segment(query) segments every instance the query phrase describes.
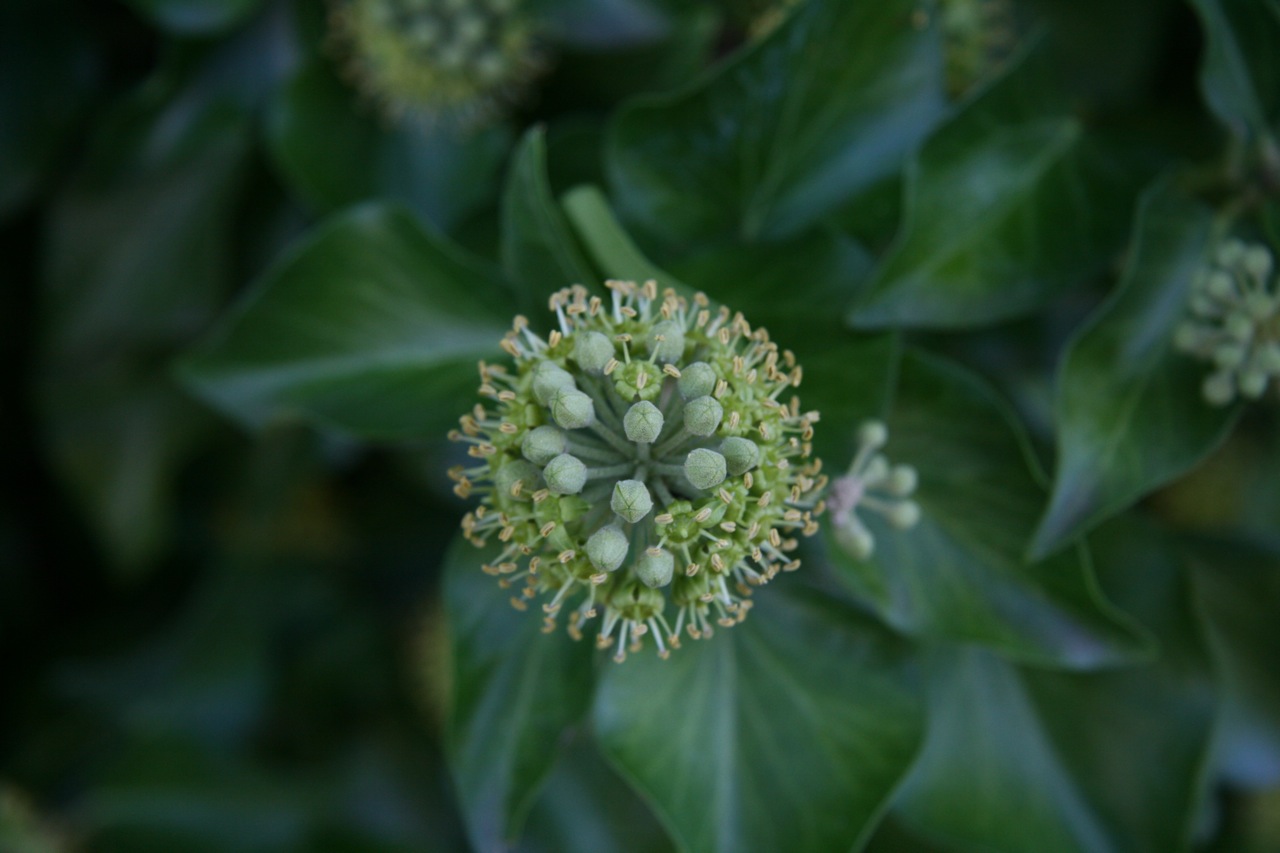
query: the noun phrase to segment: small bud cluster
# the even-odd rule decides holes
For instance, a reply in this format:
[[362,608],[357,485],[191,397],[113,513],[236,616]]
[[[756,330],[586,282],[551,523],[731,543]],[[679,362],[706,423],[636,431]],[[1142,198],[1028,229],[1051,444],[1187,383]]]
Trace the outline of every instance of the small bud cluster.
[[778,350],[766,332],[726,309],[712,310],[701,293],[691,303],[668,290],[659,297],[655,283],[608,282],[608,301],[578,286],[558,292],[550,301],[558,325],[544,340],[520,316],[501,346],[515,361],[514,369],[482,363],[480,394],[489,401],[465,416],[451,438],[468,443],[476,465],[451,470],[457,495],[480,495],[481,505],[463,519],[464,533],[478,546],[497,540],[501,552],[484,570],[521,589],[511,602],[519,609],[544,594],[545,630],[552,631],[562,610],[574,602],[566,628],[577,639],[587,621],[601,615],[598,643],[620,661],[651,637],[661,657],[687,637],[711,637],[714,625],[729,627],[746,618],[752,588],[797,567],[795,534],[813,535],[826,479],[810,455],[816,413],[801,413],[797,399],[781,397],[801,382],[801,370],[790,352]]
[[427,118],[446,116],[468,118],[487,114],[512,95],[536,72],[537,64],[529,20],[520,10],[524,0],[342,0],[335,10],[332,23],[336,40],[348,56],[348,70],[357,85],[396,119],[411,115]]
[[858,449],[847,473],[832,481],[828,501],[835,540],[856,559],[868,559],[874,551],[875,539],[856,514],[860,507],[882,515],[895,529],[905,530],[914,526],[920,519],[920,506],[909,498],[915,491],[918,479],[915,469],[908,465],[892,465],[880,451],[888,441],[888,430],[880,421],[868,421],[861,426],[858,433]]
[[940,21],[942,29],[946,86],[953,96],[961,96],[998,71],[1016,46],[1017,34],[1011,0],[941,0]]
[[1215,368],[1202,385],[1203,396],[1211,405],[1224,406],[1241,397],[1252,400],[1261,398],[1272,380],[1280,376],[1280,302],[1272,253],[1264,246],[1230,239],[1218,247],[1208,268],[1202,271],[1194,283],[1190,306],[1192,317],[1181,324],[1175,333],[1174,342],[1178,349],[1212,362]]

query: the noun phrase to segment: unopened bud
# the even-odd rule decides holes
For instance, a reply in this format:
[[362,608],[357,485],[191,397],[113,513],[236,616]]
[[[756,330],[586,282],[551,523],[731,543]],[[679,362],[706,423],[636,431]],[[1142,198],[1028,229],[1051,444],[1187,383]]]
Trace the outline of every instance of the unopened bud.
[[584,463],[570,454],[561,454],[549,461],[543,471],[543,475],[549,489],[554,493],[562,495],[576,494],[581,492],[587,481],[587,469]]
[[703,437],[711,436],[719,426],[723,417],[723,408],[720,403],[710,396],[702,396],[689,401],[685,406],[683,411],[685,428],[693,435]]
[[714,390],[717,380],[716,373],[710,365],[704,362],[695,362],[681,369],[681,375],[678,381],[679,393],[683,399],[690,400],[710,395]]
[[611,508],[618,516],[631,523],[637,523],[648,514],[654,505],[648,489],[643,482],[632,479],[620,481],[615,485],[610,504]]
[[918,478],[915,468],[909,465],[897,465],[890,471],[885,488],[892,494],[899,497],[904,497],[914,492],[917,486]]
[[684,326],[680,323],[673,320],[660,321],[655,325],[649,335],[650,350],[659,362],[673,362],[679,360],[683,355],[685,343]]
[[664,423],[662,412],[652,403],[647,401],[641,401],[631,406],[624,417],[624,429],[627,439],[634,442],[649,444],[656,441],[662,430]]
[[517,482],[521,482],[521,490],[524,495],[530,495],[540,487],[542,473],[533,463],[523,460],[513,460],[500,467],[494,476],[494,487],[497,492],[508,497]]
[[573,338],[573,358],[584,371],[593,375],[602,375],[605,366],[614,356],[615,352],[613,343],[604,333],[592,331],[574,333]]
[[737,477],[756,467],[760,460],[760,453],[758,445],[752,440],[740,437],[734,436],[725,439],[720,446],[720,452],[724,457],[729,475]]
[[725,480],[727,470],[725,457],[716,451],[703,448],[696,448],[689,453],[684,464],[684,472],[690,483],[699,489],[705,490],[714,488],[719,485]]
[[549,425],[544,425],[535,428],[526,433],[521,444],[521,451],[524,457],[534,464],[541,466],[545,465],[557,456],[565,452],[567,447],[567,437],[559,428]]
[[878,449],[886,444],[888,437],[887,427],[880,421],[873,420],[863,423],[858,432],[858,442],[862,445],[874,449]]
[[573,377],[566,371],[558,365],[550,361],[541,361],[533,371],[532,388],[535,398],[541,405],[549,405],[557,392],[562,389],[576,389]]
[[635,565],[635,574],[646,586],[656,589],[667,585],[671,582],[674,575],[674,558],[671,553],[663,549],[646,549],[641,554]]
[[553,420],[564,429],[577,429],[589,426],[595,422],[594,403],[588,395],[572,388],[559,388],[548,404]]
[[885,516],[891,525],[900,530],[906,530],[918,523],[921,515],[919,505],[912,501],[904,501],[889,507],[885,512]]
[[629,547],[629,539],[618,527],[611,525],[601,528],[588,538],[585,549],[591,564],[602,571],[612,572],[619,568],[626,558]]

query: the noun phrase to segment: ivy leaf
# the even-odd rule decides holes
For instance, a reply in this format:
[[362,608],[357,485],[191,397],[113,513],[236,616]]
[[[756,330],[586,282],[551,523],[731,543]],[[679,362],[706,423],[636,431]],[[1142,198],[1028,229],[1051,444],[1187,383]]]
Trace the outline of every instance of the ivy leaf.
[[1213,112],[1226,124],[1241,135],[1269,137],[1280,120],[1280,4],[1274,0],[1190,0],[1205,29],[1207,46],[1200,76],[1201,88]]
[[503,198],[502,259],[508,278],[523,285],[522,292],[527,302],[525,310],[536,316],[545,308],[546,298],[560,289],[573,284],[594,285],[599,277],[579,246],[571,228],[552,192],[547,174],[545,132],[539,126],[528,131],[518,147],[509,172]]
[[924,722],[904,659],[904,648],[872,623],[830,603],[800,598],[773,587],[762,591],[747,621],[706,641],[690,642],[664,662],[651,655],[636,656],[603,672],[592,716],[604,752],[649,801],[683,849],[702,853],[788,850],[800,853],[848,849],[869,832],[896,784],[916,754]]
[[502,164],[509,145],[510,132],[500,125],[472,132],[446,125],[428,129],[408,121],[390,125],[378,120],[333,73],[327,57],[319,56],[300,68],[279,92],[268,113],[268,143],[276,168],[291,188],[314,212],[327,213],[374,198],[401,202],[447,233],[494,198]]
[[1186,317],[1193,278],[1204,262],[1212,226],[1212,212],[1182,195],[1170,182],[1160,182],[1145,195],[1135,223],[1135,247],[1122,281],[1113,297],[1102,306],[1069,344],[1059,372],[1056,406],[1058,430],[1058,462],[1051,498],[1032,541],[1031,552],[1037,558],[1054,552],[1100,522],[1193,467],[1223,441],[1237,419],[1239,408],[1215,408],[1204,401],[1199,388],[1209,366],[1173,349],[1173,330]]
[[1201,624],[1193,608],[1178,551],[1163,533],[1137,524],[1110,528],[1098,547],[1099,574],[1106,592],[1141,619],[1162,643],[1162,656],[1157,662],[1100,673],[1065,673],[1017,667],[988,651],[951,649],[935,653],[931,674],[930,730],[924,753],[900,794],[896,813],[925,835],[964,849],[1090,853],[1189,849],[1218,705]]
[[927,142],[906,171],[903,230],[855,305],[849,319],[854,326],[869,328],[904,325],[940,328],[960,328],[988,324],[1030,311],[1102,268],[1123,239],[1135,187],[1134,171],[1110,160],[1080,122],[1065,111],[1060,94],[1049,82],[1048,64],[1041,51],[1030,49],[1018,66],[959,113]]
[[479,566],[494,554],[477,549],[457,535],[445,558],[445,600],[450,627],[454,692],[447,741],[450,762],[472,843],[483,853],[506,850],[533,803],[538,788],[554,764],[564,731],[584,714],[591,699],[593,646],[558,634],[549,637],[542,632],[542,619],[534,613],[517,613],[508,603],[509,596]]
[[152,20],[157,25],[176,34],[192,36],[220,34],[245,21],[262,6],[262,0],[126,0],[136,11]]
[[670,274],[658,267],[644,255],[616,218],[606,197],[597,187],[586,185],[569,190],[562,199],[564,210],[592,261],[609,278],[642,282],[652,279],[662,288],[670,287],[688,294],[689,288]]
[[748,241],[776,239],[798,233],[860,190],[898,169],[903,159],[930,131],[945,109],[937,26],[917,26],[914,0],[883,0],[879,2],[811,3],[800,9],[764,41],[695,86],[675,94],[634,101],[618,115],[608,143],[606,164],[614,197],[624,206],[624,217],[637,225],[642,235],[656,237],[673,246],[686,246],[736,236]]
[[910,353],[904,358],[897,395],[888,419],[889,441],[885,452],[893,462],[911,464],[920,472],[916,498],[924,513],[918,525],[907,531],[892,531],[874,511],[858,513],[874,536],[877,551],[864,562],[848,556],[828,533],[830,555],[841,578],[894,628],[923,637],[984,644],[1020,660],[1085,668],[1126,659],[1143,648],[1143,637],[1101,596],[1084,552],[1077,551],[1031,565],[1021,555],[1044,493],[1024,433],[1004,404],[973,376],[936,358]]
[[510,320],[503,286],[455,249],[424,232],[409,214],[394,208],[370,205],[332,219],[270,269],[207,340],[182,361],[180,373],[200,396],[251,426],[298,415],[367,438],[409,438],[442,433],[469,405],[477,360],[493,356]]

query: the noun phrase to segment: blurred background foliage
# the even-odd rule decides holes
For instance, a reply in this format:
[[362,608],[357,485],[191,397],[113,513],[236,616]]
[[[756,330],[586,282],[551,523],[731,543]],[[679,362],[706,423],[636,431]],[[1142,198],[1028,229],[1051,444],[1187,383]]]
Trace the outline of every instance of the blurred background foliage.
[[[411,851],[912,850],[1280,850],[1280,425],[1275,404],[1213,411],[1198,398],[1199,370],[1166,347],[1175,311],[1225,209],[1247,195],[1249,232],[1279,249],[1280,7],[1272,0],[807,0],[527,0],[537,61],[478,109],[386,109],[331,29],[332,6],[317,0],[6,0],[0,12],[0,341],[7,361],[0,425],[0,851]],[[563,284],[610,275],[688,283],[743,311],[800,354],[830,471],[846,464],[859,418],[891,414],[895,455],[921,468],[926,521],[912,539],[882,532],[871,562],[815,545],[799,585],[763,592],[758,616],[714,642],[615,669],[504,607],[470,551],[451,547],[463,505],[447,489],[444,431],[470,404],[475,367],[518,311],[533,313]],[[1160,316],[1159,346],[1132,346]]]

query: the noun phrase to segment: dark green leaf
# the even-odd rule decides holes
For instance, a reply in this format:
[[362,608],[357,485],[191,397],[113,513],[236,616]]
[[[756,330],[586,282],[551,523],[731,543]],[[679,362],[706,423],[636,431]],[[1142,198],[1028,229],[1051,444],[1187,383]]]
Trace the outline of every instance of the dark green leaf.
[[745,623],[699,642],[689,642],[665,661],[649,655],[636,656],[605,671],[594,706],[594,724],[605,753],[652,804],[683,849],[697,853],[787,850],[802,853],[847,850],[868,833],[893,789],[916,754],[923,726],[918,700],[903,662],[903,648],[871,623],[824,602],[796,598],[780,588],[763,590]]
[[1210,106],[1221,120],[1241,135],[1273,137],[1280,114],[1280,4],[1274,0],[1190,0],[1200,17],[1206,33],[1206,48],[1200,78],[1201,87]]
[[937,27],[915,24],[916,4],[910,0],[810,3],[761,43],[706,80],[678,94],[637,101],[618,115],[605,159],[615,197],[643,232],[680,247],[737,235],[749,241],[793,235],[880,178],[893,173],[938,120],[945,108]]
[[1200,621],[1192,606],[1179,552],[1162,532],[1134,524],[1108,529],[1099,544],[1099,574],[1108,593],[1138,616],[1162,643],[1162,658],[1152,664],[1093,674],[1056,673],[1015,667],[986,652],[939,653],[935,659],[930,733],[924,755],[903,790],[899,808],[905,819],[929,836],[949,841],[961,849],[1108,852],[1188,850],[1218,705]]
[[445,595],[452,645],[454,696],[450,720],[448,746],[455,779],[472,842],[481,853],[504,850],[518,832],[538,788],[554,764],[564,731],[582,716],[589,704],[592,690],[592,644],[573,641],[561,633],[545,635],[538,614],[517,612],[508,603],[511,594],[498,588],[497,581],[479,570],[487,555],[457,535],[447,555]]
[[262,5],[262,0],[127,0],[137,11],[151,19],[156,24],[172,32],[185,35],[209,35],[223,32],[246,20]]
[[500,167],[509,145],[509,131],[498,125],[473,132],[443,124],[426,128],[407,119],[392,125],[372,114],[372,106],[358,104],[355,94],[338,80],[325,57],[317,57],[301,68],[280,92],[269,114],[268,139],[277,168],[295,192],[315,211],[325,213],[372,198],[401,201],[443,231],[450,231],[473,212],[491,202],[496,193]]
[[377,438],[410,438],[441,434],[469,405],[477,360],[495,356],[510,319],[502,286],[454,249],[425,233],[407,213],[372,205],[331,220],[269,270],[214,334],[185,359],[180,372],[201,396],[255,427],[282,417],[303,416],[358,435]]
[[1081,123],[1063,110],[1060,94],[1050,85],[1042,54],[1032,49],[1015,69],[966,108],[926,143],[906,172],[903,230],[851,314],[850,321],[861,328],[906,325],[953,328],[987,324],[1032,310],[1102,268],[1122,239],[1135,186],[1133,171],[1109,160]]
[[1146,194],[1136,221],[1134,250],[1119,289],[1069,344],[1059,375],[1056,406],[1058,430],[1058,463],[1051,499],[1033,539],[1032,554],[1040,557],[1052,553],[1099,522],[1193,467],[1223,440],[1235,421],[1239,409],[1211,407],[1203,398],[1199,387],[1210,367],[1172,348],[1173,329],[1186,317],[1192,281],[1203,264],[1211,234],[1212,213],[1163,181]]
[[617,220],[604,194],[595,186],[582,186],[569,191],[562,199],[564,210],[592,261],[609,278],[642,282],[652,279],[662,288],[669,287],[688,293],[688,287],[658,267],[643,254]]
[[508,278],[524,286],[521,291],[526,303],[525,310],[535,316],[541,315],[551,294],[572,284],[596,286],[598,275],[584,255],[559,205],[553,196],[547,175],[545,134],[541,128],[534,128],[527,133],[516,152],[507,179],[503,200],[502,257]]
[[[830,552],[842,578],[893,626],[912,634],[987,645],[1024,660],[1086,668],[1127,658],[1143,646],[1135,630],[1102,597],[1085,556],[1080,550],[1032,565],[1023,560],[1023,550],[1044,495],[1023,433],[1008,408],[974,377],[936,359],[910,353],[904,360],[898,393],[888,419],[889,439],[885,452],[893,462],[912,464],[920,472],[917,499],[924,513],[917,527],[895,532],[872,511],[858,513],[875,537],[876,551],[869,561],[853,560],[829,536]],[[839,460],[826,460],[832,476],[841,473]]]

